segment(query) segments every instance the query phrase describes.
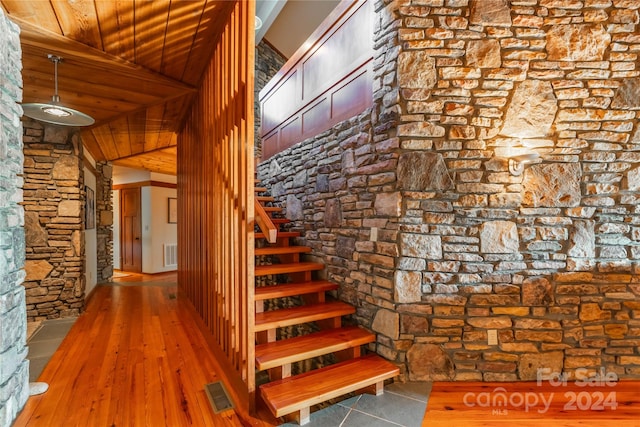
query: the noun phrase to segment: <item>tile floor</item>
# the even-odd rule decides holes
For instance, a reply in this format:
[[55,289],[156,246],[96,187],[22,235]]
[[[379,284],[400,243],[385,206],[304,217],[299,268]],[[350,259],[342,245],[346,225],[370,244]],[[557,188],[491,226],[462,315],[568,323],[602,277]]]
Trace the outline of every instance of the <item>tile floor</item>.
[[[307,427],[391,427],[395,426],[410,427],[421,427],[432,383],[422,382],[411,382],[409,383],[394,383],[385,387],[385,393],[378,397],[367,394],[356,396],[311,414],[311,420]],[[297,423],[287,423],[282,426],[290,427],[297,426]]]
[[28,339],[27,344],[29,348],[27,357],[30,361],[29,370],[29,382],[36,382],[44,368],[74,323],[77,318],[65,318],[61,319],[46,320],[42,322]]

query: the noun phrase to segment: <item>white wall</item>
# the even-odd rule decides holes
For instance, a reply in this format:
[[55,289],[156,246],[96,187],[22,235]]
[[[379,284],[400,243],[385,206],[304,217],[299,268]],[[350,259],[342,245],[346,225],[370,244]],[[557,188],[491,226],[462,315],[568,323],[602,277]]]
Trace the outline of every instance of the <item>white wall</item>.
[[[164,244],[177,243],[177,224],[168,224],[168,198],[177,198],[177,190],[170,188],[150,186],[141,187],[142,266],[142,272],[150,274],[176,270],[176,266],[170,267],[164,267]],[[175,184],[178,177],[128,168],[114,166],[113,185],[150,181],[155,181]],[[114,269],[121,269],[120,260],[121,256],[120,245],[120,193],[118,189],[112,192],[114,217],[113,232],[114,239],[113,252]]]
[[[97,283],[97,234],[95,226],[93,229],[85,229],[84,233],[85,245],[85,258],[86,262],[85,269],[85,298],[89,296],[91,292],[95,287]],[[84,169],[84,181],[85,185],[93,190],[95,195],[96,189],[96,177],[92,171],[86,167]],[[89,161],[93,160],[87,155]]]
[[164,244],[177,244],[177,224],[168,224],[168,199],[177,197],[177,189],[161,187],[142,187],[141,195],[142,213],[142,271],[149,274],[175,270],[177,266],[172,266],[168,267],[164,266]]

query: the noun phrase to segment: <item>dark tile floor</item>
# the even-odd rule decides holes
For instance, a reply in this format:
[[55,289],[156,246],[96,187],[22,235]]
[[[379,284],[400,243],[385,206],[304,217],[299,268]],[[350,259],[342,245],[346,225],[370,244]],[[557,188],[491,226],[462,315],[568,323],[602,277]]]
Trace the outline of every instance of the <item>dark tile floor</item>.
[[[305,426],[312,427],[385,427],[389,426],[420,427],[422,423],[432,383],[422,382],[410,382],[408,383],[394,383],[385,387],[384,395],[378,396],[366,394],[356,396],[311,414],[311,422]],[[290,427],[297,426],[297,423],[287,423],[282,426]]]
[[30,361],[29,370],[29,382],[36,382],[44,368],[74,323],[77,318],[63,318],[65,319],[44,320],[28,340],[27,344],[29,348],[27,357]]

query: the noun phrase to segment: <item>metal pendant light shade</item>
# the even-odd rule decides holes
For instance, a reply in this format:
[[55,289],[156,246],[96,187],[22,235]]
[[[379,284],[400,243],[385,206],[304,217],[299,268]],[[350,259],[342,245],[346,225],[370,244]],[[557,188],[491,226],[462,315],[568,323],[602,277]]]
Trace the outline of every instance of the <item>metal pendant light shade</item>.
[[22,105],[25,116],[44,122],[58,125],[79,127],[92,125],[96,122],[92,117],[81,112],[61,105],[58,93],[58,63],[62,61],[61,57],[49,54],[48,57],[54,64],[54,94],[52,97],[52,102],[47,104],[39,103],[27,103]]

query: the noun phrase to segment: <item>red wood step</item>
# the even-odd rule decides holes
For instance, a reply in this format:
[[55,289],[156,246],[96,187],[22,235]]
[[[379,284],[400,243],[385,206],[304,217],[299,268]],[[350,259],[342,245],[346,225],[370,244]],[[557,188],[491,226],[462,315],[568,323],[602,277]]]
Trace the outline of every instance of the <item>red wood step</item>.
[[260,202],[272,202],[276,199],[270,196],[255,196],[255,200],[257,200]]
[[316,271],[324,269],[324,264],[313,262],[296,262],[292,263],[289,263],[255,266],[255,277],[270,275],[294,273]]
[[269,190],[265,187],[254,187],[254,189],[256,193],[261,193],[266,192]]
[[355,313],[355,307],[342,302],[336,301],[325,303],[306,305],[283,309],[273,310],[255,314],[255,332],[266,331],[277,328],[327,319],[335,318]]
[[308,282],[294,283],[281,284],[259,287],[255,289],[255,300],[258,301],[275,298],[279,298],[323,292],[338,289],[339,286],[333,283],[326,281],[312,281]]
[[284,218],[271,218],[271,221],[275,224],[287,224],[291,222],[291,220]]
[[300,424],[305,424],[309,419],[309,408],[313,405],[373,385],[381,392],[384,380],[392,378],[399,374],[399,368],[377,355],[368,355],[363,357],[353,359],[295,376],[272,382],[260,386],[260,394],[274,416],[279,417],[299,411]]
[[357,326],[331,329],[289,339],[256,345],[255,349],[257,370],[264,370],[339,351],[370,343],[375,341],[376,336]]
[[[284,232],[278,231],[277,236],[278,239],[291,238],[299,237],[302,235],[298,232]],[[265,235],[262,233],[255,233],[254,237],[256,238],[254,239],[264,239]]]
[[264,206],[263,209],[267,212],[281,212],[283,209],[281,207],[271,206]]
[[286,246],[282,247],[274,246],[265,246],[267,247],[255,248],[254,252],[255,256],[275,255],[298,254],[303,253],[307,253],[311,252],[311,248],[306,246]]

